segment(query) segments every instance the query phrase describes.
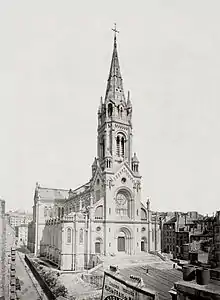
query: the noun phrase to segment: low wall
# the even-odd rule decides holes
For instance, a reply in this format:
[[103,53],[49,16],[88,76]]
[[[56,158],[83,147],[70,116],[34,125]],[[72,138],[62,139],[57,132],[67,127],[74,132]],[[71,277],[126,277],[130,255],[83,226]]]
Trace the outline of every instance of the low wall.
[[27,255],[25,255],[25,261],[32,272],[36,279],[40,285],[42,289],[48,298],[48,299],[55,300],[56,298],[45,281],[42,278],[31,261],[29,259]]

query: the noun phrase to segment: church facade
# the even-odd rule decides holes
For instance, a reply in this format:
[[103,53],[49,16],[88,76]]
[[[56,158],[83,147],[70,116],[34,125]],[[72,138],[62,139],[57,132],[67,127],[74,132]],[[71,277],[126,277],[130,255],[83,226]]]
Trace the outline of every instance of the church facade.
[[[161,247],[160,226],[157,215],[152,213],[149,200],[144,204],[141,200],[141,179],[139,161],[135,152],[133,154],[132,139],[133,135],[132,118],[132,105],[130,94],[125,96],[119,62],[116,37],[115,35],[112,58],[105,96],[100,102],[98,110],[97,151],[97,155],[92,165],[92,175],[90,180],[84,185],[74,190],[63,190],[55,196],[52,189],[46,189],[37,185],[35,192],[33,231],[36,233],[33,241],[36,254],[46,257],[63,270],[78,270],[96,265],[102,256],[129,255],[138,255],[142,252],[159,251]],[[43,199],[42,192],[53,196]]]

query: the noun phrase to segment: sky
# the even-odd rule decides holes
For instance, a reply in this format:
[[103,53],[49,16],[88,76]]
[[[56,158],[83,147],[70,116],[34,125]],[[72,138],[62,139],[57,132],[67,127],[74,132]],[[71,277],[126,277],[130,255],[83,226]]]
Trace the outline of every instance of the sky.
[[118,39],[119,59],[126,93],[130,90],[133,107],[133,117],[134,135],[133,149],[137,154],[140,161],[140,170],[142,177],[142,201],[145,202],[149,196],[152,209],[163,211],[179,210],[184,211],[196,210],[204,214],[211,214],[220,208],[220,134],[220,34],[219,1],[193,0],[178,1],[170,0],[107,1],[41,0],[36,1],[24,0],[0,0],[0,142],[0,196],[5,199],[7,209],[23,209],[31,211],[33,203],[33,197],[36,181],[46,187],[73,189],[85,183],[91,176],[91,165],[96,155],[97,113],[100,98],[105,92],[113,46],[113,33],[111,29],[116,21],[119,32]]

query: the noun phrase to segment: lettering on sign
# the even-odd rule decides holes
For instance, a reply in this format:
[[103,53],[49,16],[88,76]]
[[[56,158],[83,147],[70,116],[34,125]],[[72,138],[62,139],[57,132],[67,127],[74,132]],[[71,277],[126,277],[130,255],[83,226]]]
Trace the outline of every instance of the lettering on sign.
[[132,285],[121,279],[119,279],[115,276],[106,272],[105,271],[104,280],[102,291],[102,296],[101,300],[134,300],[138,299],[142,300],[151,300],[156,299],[155,294],[150,292],[145,289],[138,288]]

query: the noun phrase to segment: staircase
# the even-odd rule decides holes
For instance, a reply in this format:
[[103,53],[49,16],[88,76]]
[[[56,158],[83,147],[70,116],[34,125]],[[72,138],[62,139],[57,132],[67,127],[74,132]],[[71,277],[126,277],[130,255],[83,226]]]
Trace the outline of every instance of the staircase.
[[114,256],[104,256],[100,257],[103,263],[103,270],[108,269],[110,265],[114,265],[117,266],[122,269],[131,265],[149,265],[157,263],[163,263],[160,257],[150,253],[140,253],[142,254],[134,255],[126,255],[126,254]]

